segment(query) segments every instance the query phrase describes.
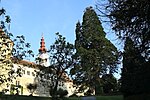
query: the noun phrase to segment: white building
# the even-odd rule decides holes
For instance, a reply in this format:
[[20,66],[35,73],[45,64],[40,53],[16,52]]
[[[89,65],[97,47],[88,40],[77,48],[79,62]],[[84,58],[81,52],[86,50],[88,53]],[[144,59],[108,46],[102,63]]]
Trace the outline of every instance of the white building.
[[[46,68],[46,67],[50,66],[49,57],[49,56],[46,50],[45,45],[44,39],[42,35],[41,43],[40,41],[40,46],[38,58],[40,58],[40,60],[36,63],[24,60],[19,60],[15,58],[9,58],[12,60],[13,64],[13,70],[16,71],[20,71],[20,73],[19,75],[17,74],[13,76],[15,77],[12,82],[7,82],[11,84],[7,86],[6,83],[1,85],[0,86],[0,91],[7,90],[5,89],[10,90],[5,93],[7,94],[13,94],[26,95],[30,95],[30,93],[28,89],[27,90],[27,85],[31,83],[32,84],[37,84],[37,88],[33,94],[33,95],[38,96],[50,96],[49,93],[49,88],[45,85],[42,84],[40,80],[39,82],[39,78],[37,74],[40,70],[38,66],[40,65]],[[73,81],[69,79],[69,78],[64,72],[63,78],[64,76],[65,81],[61,82],[59,82],[59,88],[62,88],[68,91],[68,95],[66,96],[69,96],[73,94],[75,89],[73,86]],[[4,72],[7,74],[7,71]],[[1,41],[2,39],[2,38],[0,39]],[[65,85],[60,85],[63,84]],[[11,48],[10,50],[12,50]]]

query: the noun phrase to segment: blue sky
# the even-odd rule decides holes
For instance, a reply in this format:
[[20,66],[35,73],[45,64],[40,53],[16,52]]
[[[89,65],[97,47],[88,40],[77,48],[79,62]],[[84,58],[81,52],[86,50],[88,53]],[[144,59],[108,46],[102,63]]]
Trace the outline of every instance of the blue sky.
[[[40,46],[40,41],[42,34],[43,33],[45,40],[47,49],[55,40],[55,36],[56,37],[55,33],[58,32],[64,36],[65,36],[68,42],[74,43],[75,37],[75,27],[78,20],[82,22],[82,18],[85,8],[91,6],[95,7],[96,0],[1,0],[1,5],[5,8],[7,12],[11,17],[11,27],[10,31],[16,36],[19,35],[23,35],[26,37],[26,41],[30,43],[31,43],[31,49],[34,51],[35,55],[38,54],[38,50]],[[118,44],[115,40],[114,35],[110,34],[106,36],[116,45]],[[107,33],[109,33],[109,29],[106,29],[105,25],[104,28],[108,31]]]
[[21,35],[23,34],[26,38],[27,42],[31,43],[32,48],[35,54],[37,55],[40,44],[40,40],[43,32],[45,39],[47,49],[51,43],[52,44],[54,41],[56,36],[55,35],[56,32],[61,32],[59,33],[66,37],[67,41],[74,43],[75,37],[75,27],[78,20],[82,20],[83,11],[84,11],[86,7],[90,6],[94,6],[95,2],[94,0],[2,0],[1,3],[1,4],[6,10],[8,15],[9,14],[11,17],[11,27],[10,31],[16,36],[17,35]]
[[[9,15],[11,16],[11,27],[10,31],[14,34],[14,36],[20,35],[24,35],[26,39],[27,42],[31,43],[31,48],[36,56],[38,54],[38,50],[40,46],[40,40],[43,33],[45,40],[47,49],[48,49],[50,45],[54,42],[56,37],[55,33],[58,32],[64,36],[65,36],[68,42],[74,43],[75,37],[75,27],[78,20],[82,23],[82,18],[85,8],[91,6],[95,7],[96,0],[1,0],[1,4],[0,5],[4,7]],[[120,49],[122,48],[118,46],[120,45],[118,41],[116,41],[116,37],[112,34],[108,26],[109,25],[104,25],[104,28],[107,34],[107,38]],[[34,58],[32,58],[31,61],[34,61]]]

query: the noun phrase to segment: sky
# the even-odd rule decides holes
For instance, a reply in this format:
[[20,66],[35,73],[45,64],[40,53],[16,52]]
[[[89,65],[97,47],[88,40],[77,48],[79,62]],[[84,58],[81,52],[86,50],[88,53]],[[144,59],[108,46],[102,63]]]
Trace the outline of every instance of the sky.
[[[65,37],[67,41],[73,43],[74,45],[75,35],[75,30],[76,24],[78,21],[82,22],[82,19],[84,11],[86,7],[93,6],[93,8],[95,8],[96,0],[1,0],[0,7],[4,7],[6,9],[6,13],[11,16],[11,25],[10,32],[12,32],[15,36],[20,35],[24,35],[26,39],[26,43],[27,42],[31,43],[31,48],[36,56],[38,54],[38,50],[40,47],[40,40],[43,34],[45,41],[47,50],[51,44],[54,43],[56,37],[55,33],[58,32]],[[107,38],[116,46],[120,49],[118,40],[116,42],[116,37],[112,34],[107,34]],[[105,33],[109,33],[108,27],[104,25],[104,29],[108,32]],[[34,61],[35,58],[30,58],[30,61]]]
[[38,54],[38,50],[40,46],[40,40],[43,34],[46,43],[46,47],[49,48],[50,45],[54,42],[56,37],[55,33],[58,32],[64,36],[65,38],[66,36],[66,40],[72,43],[74,43],[75,37],[75,27],[78,20],[81,21],[82,19],[83,13],[86,7],[93,6],[95,5],[95,1],[93,0],[2,0],[0,5],[4,7],[6,9],[6,13],[11,16],[11,24],[10,33],[11,31],[14,35],[15,36],[20,35],[24,35],[26,39],[27,42],[31,43],[31,49],[33,50],[35,54]]
[[[6,13],[11,16],[11,25],[10,32],[12,32],[15,36],[20,35],[24,35],[26,39],[26,43],[27,42],[31,43],[31,48],[34,52],[35,55],[38,54],[38,50],[40,47],[40,40],[43,34],[45,41],[47,50],[51,44],[54,43],[56,37],[55,33],[59,32],[61,34],[65,37],[67,41],[73,43],[74,45],[75,35],[75,30],[76,24],[78,21],[82,22],[82,20],[83,14],[86,8],[87,7],[91,6],[95,9],[96,0],[1,0],[1,2],[0,7],[4,7],[6,9]],[[118,40],[116,42],[116,37],[110,31],[108,25],[103,25],[104,29],[107,34],[107,38],[116,46],[120,49]],[[30,59],[33,60],[35,59]]]

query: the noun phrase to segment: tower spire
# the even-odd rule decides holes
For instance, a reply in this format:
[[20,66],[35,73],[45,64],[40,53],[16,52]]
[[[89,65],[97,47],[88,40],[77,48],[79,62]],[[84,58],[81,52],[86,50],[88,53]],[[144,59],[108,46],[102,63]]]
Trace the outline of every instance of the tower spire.
[[39,52],[41,53],[45,53],[46,51],[44,38],[42,33],[42,38],[40,43],[40,47]]

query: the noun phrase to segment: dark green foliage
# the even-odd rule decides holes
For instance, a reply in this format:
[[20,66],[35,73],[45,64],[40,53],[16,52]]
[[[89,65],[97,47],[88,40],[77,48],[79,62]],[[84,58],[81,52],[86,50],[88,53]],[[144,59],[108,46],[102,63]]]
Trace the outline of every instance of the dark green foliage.
[[130,38],[128,38],[125,43],[124,53],[123,58],[123,63],[122,76],[121,80],[122,82],[121,91],[123,92],[124,96],[127,96],[136,94],[149,93],[150,86],[149,85],[150,77],[150,73],[149,75],[150,68],[148,67],[150,63],[146,62],[144,58],[144,57],[141,56],[139,51],[138,50],[135,46],[133,42]]
[[105,15],[105,17],[109,18],[109,22],[111,23],[112,28],[121,39],[125,40],[125,46],[124,48],[125,50],[123,54],[123,62],[122,77],[122,81],[121,79],[122,84],[121,89],[125,97],[130,95],[149,94],[150,92],[150,88],[149,84],[150,80],[150,73],[149,75],[150,69],[150,29],[150,1],[148,0],[106,0],[109,2],[105,5],[105,9],[103,12],[101,9],[100,4],[98,4],[99,10],[101,15]]
[[100,84],[101,83],[100,80],[99,76],[100,76],[107,73],[107,72],[112,73],[116,72],[117,68],[118,54],[116,47],[107,39],[105,37],[106,33],[104,32],[98,17],[96,13],[93,9],[92,7],[87,7],[85,11],[83,17],[83,21],[81,25],[79,21],[76,25],[76,38],[75,42],[76,54],[74,57],[76,58],[76,63],[74,67],[71,71],[72,76],[73,74],[74,81],[79,85],[83,84],[81,85],[89,86],[94,89],[95,87],[95,83],[97,80]]
[[[11,84],[10,87],[10,94],[13,95],[22,95],[23,93],[23,86],[19,85],[17,85]],[[8,91],[9,91],[9,90],[8,89]]]
[[58,94],[60,98],[62,98],[66,96],[67,96],[68,92],[68,91],[61,88],[60,87],[57,91],[57,96]]
[[102,9],[102,5],[101,7],[99,3],[97,6],[99,7],[99,11],[101,11],[100,15],[103,16],[103,15],[108,18],[109,18],[109,22],[111,23],[112,28],[116,33],[119,37],[119,38],[126,39],[126,37],[131,37],[134,42],[134,43],[138,48],[140,52],[140,54],[143,54],[144,52],[144,55],[142,55],[145,59],[149,60],[150,50],[150,30],[149,32],[150,26],[150,1],[148,0],[106,0],[109,2],[105,5],[103,5],[104,9],[105,9],[104,11],[100,10]]
[[103,83],[103,87],[104,93],[108,94],[109,93],[117,92],[118,90],[118,89],[117,85],[118,87],[117,83],[117,79],[111,74],[106,74],[102,76]]
[[29,83],[27,86],[28,91],[32,94],[29,94],[32,96],[34,92],[37,88],[37,84],[33,84]]

